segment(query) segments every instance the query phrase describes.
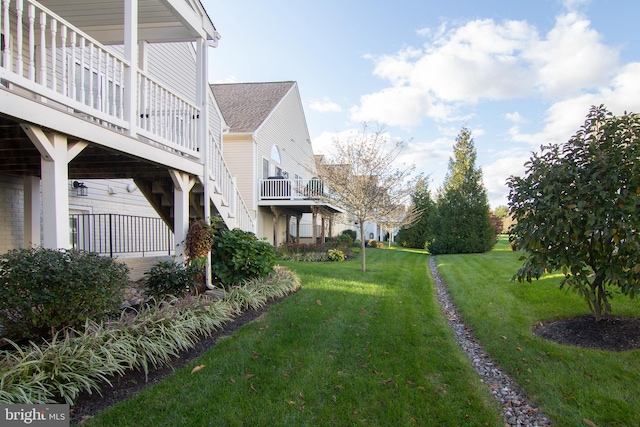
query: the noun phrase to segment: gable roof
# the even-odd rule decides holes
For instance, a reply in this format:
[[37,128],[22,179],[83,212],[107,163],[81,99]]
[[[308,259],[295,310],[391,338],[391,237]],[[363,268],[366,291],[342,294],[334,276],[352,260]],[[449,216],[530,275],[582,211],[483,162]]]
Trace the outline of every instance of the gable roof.
[[254,133],[295,84],[293,81],[283,82],[244,83],[222,84],[212,84],[211,87],[216,101],[226,123],[229,127],[231,133]]

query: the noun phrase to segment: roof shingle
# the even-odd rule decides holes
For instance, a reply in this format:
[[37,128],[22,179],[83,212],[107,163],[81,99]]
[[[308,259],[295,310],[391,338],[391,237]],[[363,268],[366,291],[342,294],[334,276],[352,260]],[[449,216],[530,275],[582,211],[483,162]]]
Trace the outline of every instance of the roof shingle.
[[253,133],[264,121],[282,99],[296,83],[292,81],[284,82],[243,83],[223,84],[212,84],[211,87],[215,98],[226,123],[230,128],[230,133]]

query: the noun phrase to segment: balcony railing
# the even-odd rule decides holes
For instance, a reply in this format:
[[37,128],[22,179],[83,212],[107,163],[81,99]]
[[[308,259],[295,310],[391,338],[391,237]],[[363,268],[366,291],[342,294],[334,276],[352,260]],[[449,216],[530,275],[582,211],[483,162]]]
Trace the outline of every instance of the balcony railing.
[[18,0],[13,2],[3,1],[0,16],[0,29],[2,33],[2,49],[0,75],[5,85],[11,83],[80,114],[84,114],[94,120],[101,120],[116,128],[126,129],[130,125],[124,121],[124,83],[125,69],[130,66],[126,61],[113,53],[104,46],[37,2],[30,0]]
[[303,180],[301,179],[292,179],[277,177],[272,177],[260,180],[260,200],[317,200],[326,196],[323,182],[318,179]]
[[[199,161],[203,151],[199,144],[209,143],[210,177],[214,182],[215,191],[222,195],[223,203],[230,208],[230,216],[236,216],[236,225],[246,230],[255,231],[253,222],[235,187],[235,182],[224,161],[220,147],[220,135],[215,133],[201,139],[198,124],[201,112],[194,103],[166,87],[141,70],[136,69],[136,87],[129,89],[124,82],[131,65],[116,53],[34,0],[2,0],[0,4],[0,84],[17,92],[28,92],[33,98],[45,101],[49,106],[67,111],[106,127],[138,136],[144,141],[186,154]],[[133,98],[136,111],[127,115],[128,100]],[[126,121],[129,115],[132,121]]]
[[134,216],[115,214],[75,214],[70,216],[70,237],[72,249],[88,251],[111,256],[130,254],[139,256],[164,254],[171,255],[174,247],[174,237],[172,232],[160,218]]

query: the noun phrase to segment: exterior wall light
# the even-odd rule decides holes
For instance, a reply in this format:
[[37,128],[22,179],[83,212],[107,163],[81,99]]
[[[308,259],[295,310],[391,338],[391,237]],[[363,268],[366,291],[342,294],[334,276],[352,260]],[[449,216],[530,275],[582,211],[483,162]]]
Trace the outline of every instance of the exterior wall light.
[[77,181],[73,181],[72,185],[75,190],[77,196],[88,196],[88,188],[84,183]]

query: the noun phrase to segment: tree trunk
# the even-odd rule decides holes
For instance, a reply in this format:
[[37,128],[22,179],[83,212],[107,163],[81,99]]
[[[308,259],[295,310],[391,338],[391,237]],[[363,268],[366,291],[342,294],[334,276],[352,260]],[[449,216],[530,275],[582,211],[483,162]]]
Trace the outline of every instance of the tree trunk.
[[363,220],[359,220],[360,227],[361,243],[361,269],[364,273],[366,270],[366,247],[365,243],[364,226],[364,222]]
[[608,317],[608,305],[606,293],[604,286],[604,278],[598,275],[590,285],[591,294],[587,297],[589,306],[596,321],[598,322]]

